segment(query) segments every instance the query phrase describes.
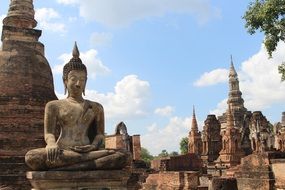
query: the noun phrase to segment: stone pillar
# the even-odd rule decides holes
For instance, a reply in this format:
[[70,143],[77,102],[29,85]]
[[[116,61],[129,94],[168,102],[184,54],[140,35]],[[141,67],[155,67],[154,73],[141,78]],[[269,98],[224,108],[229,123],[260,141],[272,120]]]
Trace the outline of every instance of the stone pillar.
[[13,189],[26,189],[25,169],[24,156],[27,151],[34,148],[44,147],[45,145],[43,138],[43,125],[44,109],[45,105],[48,101],[56,99],[54,91],[53,80],[50,66],[44,55],[44,45],[38,41],[42,31],[34,29],[37,23],[34,19],[34,9],[32,0],[11,0],[10,6],[7,16],[3,19],[2,44],[2,49],[0,52],[0,136],[0,182],[5,185],[12,185]]
[[141,146],[140,139],[140,135],[133,135],[132,138],[132,146],[133,160],[141,160]]

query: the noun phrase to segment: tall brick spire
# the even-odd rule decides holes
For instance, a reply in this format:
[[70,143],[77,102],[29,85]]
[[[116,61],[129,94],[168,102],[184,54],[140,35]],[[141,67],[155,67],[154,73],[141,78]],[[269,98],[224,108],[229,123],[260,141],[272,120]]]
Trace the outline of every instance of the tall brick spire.
[[195,108],[193,105],[193,113],[192,120],[191,131],[199,132],[198,131],[198,126],[195,113]]
[[237,76],[238,76],[233,63],[232,54],[231,57],[231,63],[230,68],[229,77],[237,78]]
[[242,127],[242,122],[245,114],[247,110],[244,106],[244,101],[242,97],[242,92],[240,91],[239,84],[238,74],[237,73],[234,66],[232,56],[231,57],[231,63],[229,71],[229,88],[228,99],[227,103],[229,107],[232,110],[230,110],[233,115],[234,125],[236,127]]
[[12,26],[22,28],[28,28],[32,29],[32,28],[36,27],[37,23],[35,19],[34,18],[35,10],[34,12],[33,0],[11,0],[7,17],[3,20],[3,25],[8,26]]
[[193,111],[192,122],[191,129],[189,133],[188,140],[188,152],[190,153],[194,153],[200,155],[201,155],[202,151],[202,143],[201,134],[198,130],[198,126],[195,113],[195,108],[193,105]]
[[45,105],[48,101],[56,99],[54,91],[52,72],[48,62],[44,54],[44,45],[38,41],[42,31],[34,29],[36,22],[34,19],[34,9],[32,0],[11,0],[9,10],[7,16],[3,19],[2,42],[2,49],[0,53],[0,140],[1,144],[0,149],[0,162],[5,164],[0,172],[1,185],[7,185],[12,187],[12,189],[27,189],[27,183],[25,176],[26,167],[24,161],[24,155],[28,150],[45,146],[43,138],[43,125],[44,109]]

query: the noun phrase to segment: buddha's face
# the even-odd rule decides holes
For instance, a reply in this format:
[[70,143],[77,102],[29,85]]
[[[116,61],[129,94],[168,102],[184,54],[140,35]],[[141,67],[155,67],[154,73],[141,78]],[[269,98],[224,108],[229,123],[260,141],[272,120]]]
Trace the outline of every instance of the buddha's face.
[[85,71],[79,70],[73,70],[69,72],[67,78],[64,82],[68,92],[69,96],[81,96],[84,91],[86,83],[87,76]]

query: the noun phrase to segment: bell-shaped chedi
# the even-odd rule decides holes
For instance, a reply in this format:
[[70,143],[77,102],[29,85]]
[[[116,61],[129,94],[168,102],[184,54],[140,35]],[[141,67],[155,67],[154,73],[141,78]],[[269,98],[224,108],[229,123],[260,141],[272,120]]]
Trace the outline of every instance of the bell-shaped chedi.
[[[13,161],[20,163],[24,163],[23,157],[27,151],[33,148],[44,146],[43,135],[43,127],[44,107],[47,102],[56,98],[54,91],[53,80],[50,66],[44,55],[44,45],[38,41],[42,31],[34,29],[37,23],[34,18],[34,13],[33,0],[11,0],[9,10],[7,15],[3,22],[3,29],[1,38],[2,42],[2,47],[0,53],[0,144],[0,164],[8,163],[0,168],[6,168]],[[8,175],[17,175],[22,171],[14,171],[18,167],[10,165],[6,172],[16,172]],[[1,183],[5,182],[2,171],[0,171]]]
[[32,28],[36,27],[37,22],[35,21],[34,16],[35,13],[33,5],[33,0],[11,0],[11,5],[10,3],[9,11],[7,17],[3,20],[3,24],[6,26],[12,26],[20,28],[28,28],[32,29]]

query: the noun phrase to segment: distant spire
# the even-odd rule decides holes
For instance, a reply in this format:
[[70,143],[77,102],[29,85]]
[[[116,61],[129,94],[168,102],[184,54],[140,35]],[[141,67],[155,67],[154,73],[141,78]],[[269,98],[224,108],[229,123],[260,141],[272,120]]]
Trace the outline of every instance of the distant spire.
[[34,18],[35,13],[33,4],[33,0],[11,0],[10,3],[8,12],[7,17],[4,18],[3,23],[4,26],[11,26],[21,28],[29,28],[31,29],[36,27],[37,23],[35,19]]
[[191,131],[198,131],[198,126],[195,113],[195,107],[193,104],[193,113],[192,120]]
[[231,62],[229,74],[229,77],[237,77],[237,73],[234,66],[233,61],[232,54],[231,57]]
[[78,49],[76,41],[75,42],[72,54],[73,54],[73,58],[79,58],[80,54],[80,53]]

